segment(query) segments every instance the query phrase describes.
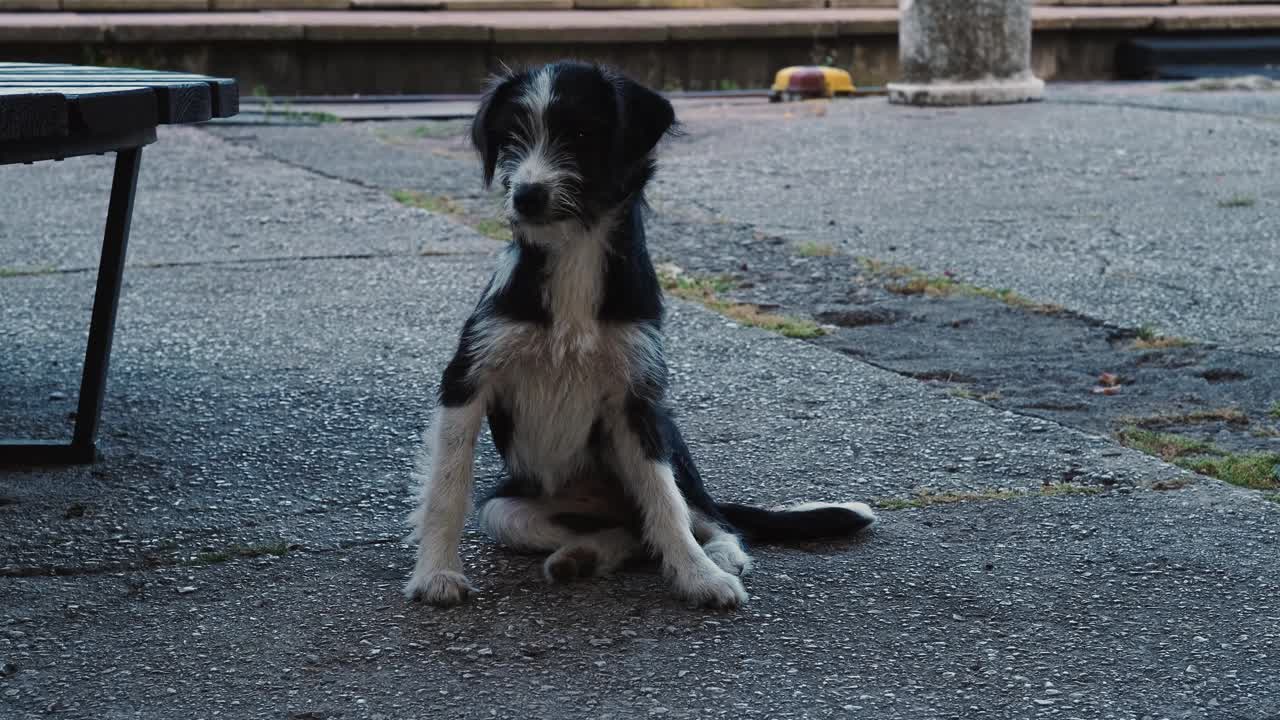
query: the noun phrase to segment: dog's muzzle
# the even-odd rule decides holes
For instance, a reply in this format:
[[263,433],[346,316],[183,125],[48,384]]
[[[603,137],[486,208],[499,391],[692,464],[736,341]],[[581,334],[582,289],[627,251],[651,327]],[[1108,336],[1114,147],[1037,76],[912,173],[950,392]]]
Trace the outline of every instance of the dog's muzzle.
[[532,220],[539,220],[547,214],[550,195],[548,188],[544,185],[539,183],[523,183],[516,187],[512,196],[512,206],[521,219]]

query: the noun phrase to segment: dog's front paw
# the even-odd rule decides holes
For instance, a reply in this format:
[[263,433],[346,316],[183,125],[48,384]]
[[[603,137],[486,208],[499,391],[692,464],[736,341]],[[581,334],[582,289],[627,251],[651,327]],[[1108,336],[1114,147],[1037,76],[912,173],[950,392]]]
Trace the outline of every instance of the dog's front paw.
[[719,609],[734,609],[746,603],[748,598],[743,585],[739,578],[713,565],[704,569],[700,568],[689,575],[677,575],[674,583],[676,592],[687,601],[698,606]]
[[427,572],[415,572],[404,588],[405,597],[410,600],[420,600],[436,606],[445,607],[459,604],[466,600],[475,589],[462,573],[448,570]]
[[743,549],[737,537],[732,535],[723,535],[712,540],[704,546],[704,550],[709,558],[724,571],[736,576],[743,576],[749,573],[753,565],[752,560]]

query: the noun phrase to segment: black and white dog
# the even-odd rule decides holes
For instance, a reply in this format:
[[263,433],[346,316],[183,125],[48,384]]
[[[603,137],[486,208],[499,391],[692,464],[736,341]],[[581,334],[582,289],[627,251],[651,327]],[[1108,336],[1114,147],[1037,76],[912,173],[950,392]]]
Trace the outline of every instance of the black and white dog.
[[705,606],[729,609],[748,599],[740,579],[752,566],[739,538],[770,541],[851,535],[876,520],[865,503],[811,504],[776,511],[714,501],[708,494],[664,399],[668,383],[662,337],[663,296],[644,242],[644,189],[655,170],[652,149],[676,125],[672,105],[658,94],[604,67],[566,62],[505,76],[487,93],[474,120],[471,137],[482,160],[486,185],[496,179],[505,191],[505,211],[515,236],[462,332],[458,349],[442,375],[437,412],[415,474],[421,485],[420,502],[410,520],[421,546],[404,594],[438,605],[458,604],[472,591],[458,555],[460,534],[471,505],[474,443],[485,419],[508,472],[502,484],[480,510],[480,525],[494,540],[519,550],[550,553],[543,570],[551,582],[608,573],[642,552],[657,557],[681,598]]

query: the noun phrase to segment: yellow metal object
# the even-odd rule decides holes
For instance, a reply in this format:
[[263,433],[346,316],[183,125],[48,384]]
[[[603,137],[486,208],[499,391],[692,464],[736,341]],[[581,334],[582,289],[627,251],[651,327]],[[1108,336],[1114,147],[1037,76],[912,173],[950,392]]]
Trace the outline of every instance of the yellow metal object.
[[823,66],[791,66],[778,71],[771,89],[770,98],[774,102],[786,99],[845,96],[853,95],[856,90],[849,72],[835,68]]

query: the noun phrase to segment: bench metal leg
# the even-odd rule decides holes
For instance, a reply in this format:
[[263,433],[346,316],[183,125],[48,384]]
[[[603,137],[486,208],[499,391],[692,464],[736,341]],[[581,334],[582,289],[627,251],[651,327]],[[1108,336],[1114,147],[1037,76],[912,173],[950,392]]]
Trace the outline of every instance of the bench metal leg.
[[0,464],[76,464],[91,463],[96,460],[95,441],[105,389],[116,314],[124,266],[142,147],[117,151],[92,315],[83,371],[74,433],[71,443],[51,441],[0,441]]

